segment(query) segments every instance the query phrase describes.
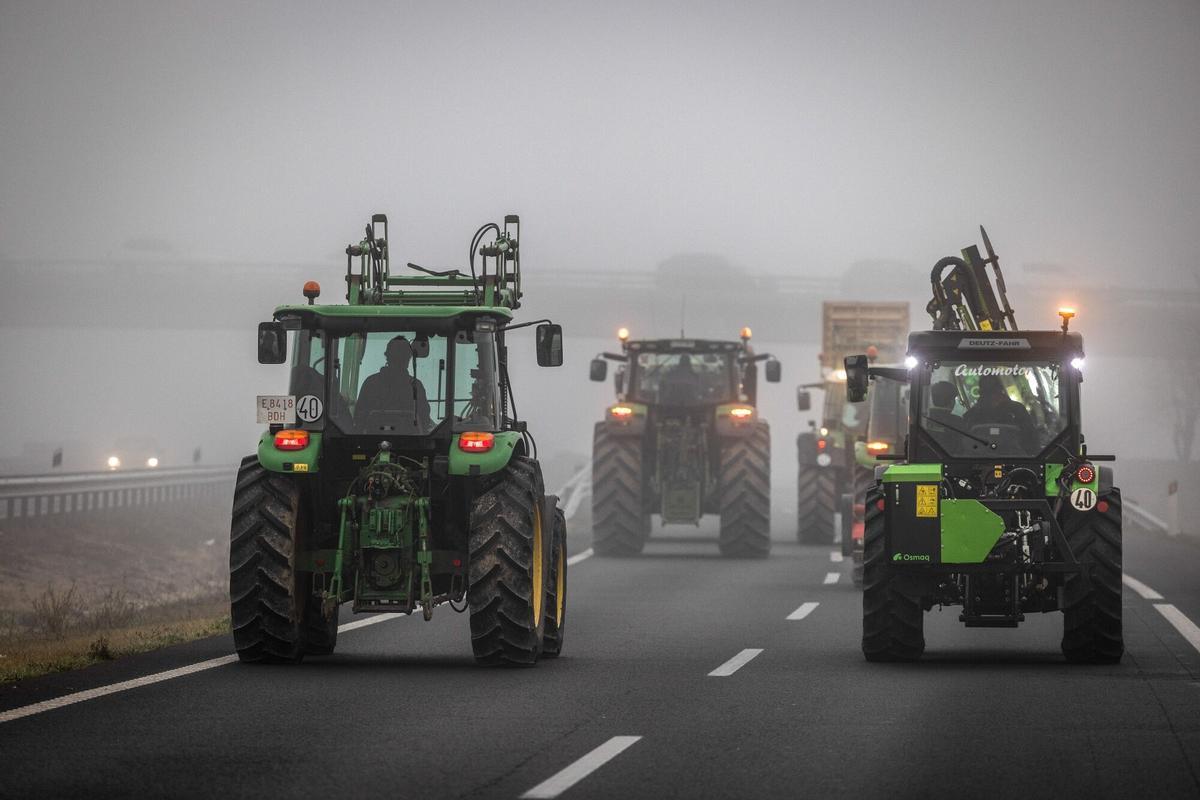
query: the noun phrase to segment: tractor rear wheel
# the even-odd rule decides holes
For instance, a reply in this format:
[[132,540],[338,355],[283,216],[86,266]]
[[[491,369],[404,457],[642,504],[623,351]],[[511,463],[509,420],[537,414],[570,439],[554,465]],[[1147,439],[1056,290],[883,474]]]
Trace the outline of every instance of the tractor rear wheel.
[[768,557],[771,548],[770,529],[770,442],[769,425],[760,420],[748,436],[726,440],[721,448],[719,548],[722,554],[731,557]]
[[1096,507],[1083,514],[1073,514],[1064,531],[1073,553],[1080,562],[1089,566],[1088,572],[1070,578],[1065,592],[1064,629],[1061,647],[1067,660],[1076,663],[1118,663],[1123,656],[1122,601],[1122,505],[1120,489],[1112,488],[1100,495]]
[[232,511],[230,561],[231,622],[236,652],[241,662],[299,662],[305,653],[305,607],[308,602],[308,582],[300,579],[295,567],[301,508],[301,490],[295,478],[265,470],[254,454],[243,459],[237,475]]
[[911,597],[898,590],[898,575],[888,557],[884,511],[880,506],[884,497],[881,485],[877,484],[870,488],[866,496],[865,519],[865,556],[863,576],[863,653],[868,661],[912,661],[920,658],[925,648],[923,632],[923,610],[919,600]]
[[592,477],[593,547],[598,556],[630,556],[640,554],[650,533],[650,517],[643,509],[642,437],[613,435],[605,422],[596,423],[594,431]]
[[843,494],[840,499],[839,507],[840,515],[839,535],[840,541],[840,550],[843,557],[849,557],[852,552],[852,535],[854,511],[854,494]]
[[821,467],[816,462],[817,455],[816,433],[806,432],[797,436],[798,459],[797,492],[797,540],[803,544],[828,544],[834,541],[834,513],[837,502],[835,471],[832,466]]
[[489,665],[533,665],[541,652],[546,618],[545,600],[553,521],[543,520],[544,494],[540,469],[534,460],[515,454],[498,480],[476,498],[472,506],[469,542],[469,577],[468,598],[473,652],[477,663]]
[[548,658],[557,657],[562,649],[565,628],[567,605],[567,562],[566,520],[562,509],[555,508],[554,523],[546,601],[546,619],[543,643],[542,656]]

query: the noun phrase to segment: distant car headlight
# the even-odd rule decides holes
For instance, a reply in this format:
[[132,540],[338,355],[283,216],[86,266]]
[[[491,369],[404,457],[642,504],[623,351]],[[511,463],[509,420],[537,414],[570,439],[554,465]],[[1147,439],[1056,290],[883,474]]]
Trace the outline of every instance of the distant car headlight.
[[148,458],[146,462],[146,466],[150,468],[156,468],[159,464],[159,458],[151,456],[153,457]]
[[121,463],[120,458],[114,455],[107,458],[107,466],[111,469],[116,469],[120,467]]

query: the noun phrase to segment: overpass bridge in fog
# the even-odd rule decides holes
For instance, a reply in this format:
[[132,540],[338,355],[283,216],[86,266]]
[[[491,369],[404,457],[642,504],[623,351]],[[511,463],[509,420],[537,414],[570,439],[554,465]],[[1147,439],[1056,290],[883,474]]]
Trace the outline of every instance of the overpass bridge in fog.
[[[731,270],[727,273],[644,270],[540,269],[536,263],[526,267],[526,306],[530,314],[554,316],[566,322],[570,336],[609,336],[622,324],[632,327],[636,335],[677,336],[682,316],[689,335],[718,337],[750,324],[760,341],[811,343],[818,341],[820,304],[826,299],[907,300],[912,304],[912,324],[916,329],[925,325],[924,305],[928,298],[928,270],[893,262],[876,262],[876,269],[840,277]],[[326,300],[337,302],[343,298],[344,266],[336,263],[294,263],[185,260],[6,260],[0,260],[4,291],[0,293],[0,329],[7,328],[252,329],[276,304],[301,301],[300,288],[307,279],[320,280]],[[1077,324],[1090,346],[1118,356],[1145,353],[1150,342],[1158,355],[1195,354],[1193,340],[1200,336],[1200,289],[1171,290],[1108,286],[1085,280],[1076,286],[1060,274],[1046,279],[1010,268],[1010,292],[1019,323],[1028,328],[1057,326],[1054,307],[1067,301],[1081,308]]]

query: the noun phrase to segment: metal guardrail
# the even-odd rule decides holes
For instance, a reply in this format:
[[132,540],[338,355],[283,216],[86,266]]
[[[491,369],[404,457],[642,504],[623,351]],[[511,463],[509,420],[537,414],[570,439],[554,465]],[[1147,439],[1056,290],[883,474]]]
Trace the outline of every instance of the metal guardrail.
[[590,497],[591,491],[591,468],[589,464],[581,468],[570,478],[558,492],[560,503],[566,519],[570,520],[578,510],[584,500]]
[[82,513],[114,508],[137,507],[180,500],[216,497],[231,486],[237,471],[235,466],[120,470],[98,473],[71,473],[0,478],[0,520],[63,514]]
[[1130,500],[1123,500],[1123,508],[1133,525],[1148,532],[1169,533],[1169,528],[1167,522],[1152,514],[1135,502]]

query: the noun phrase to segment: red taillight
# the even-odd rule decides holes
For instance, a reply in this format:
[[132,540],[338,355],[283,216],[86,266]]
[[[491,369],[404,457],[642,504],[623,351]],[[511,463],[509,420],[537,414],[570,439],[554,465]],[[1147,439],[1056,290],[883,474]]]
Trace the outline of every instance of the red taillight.
[[879,511],[885,511],[885,500],[881,498],[876,501],[876,506]]
[[1090,483],[1095,479],[1096,475],[1094,467],[1089,464],[1083,464],[1076,470],[1076,480],[1081,483]]
[[1100,513],[1107,513],[1109,509],[1109,503],[1105,500],[1099,500],[1096,507]]
[[754,413],[754,409],[750,407],[740,406],[730,408],[730,416],[737,420],[744,420],[752,417]]
[[610,408],[609,412],[614,418],[622,420],[630,418],[633,414],[633,409],[628,406],[618,405]]
[[307,447],[309,443],[309,433],[303,430],[286,429],[276,432],[274,439],[274,445],[277,450],[290,451],[301,450]]
[[818,439],[817,442],[817,449],[820,451],[824,451],[827,447],[827,441],[824,439]]
[[459,437],[458,443],[459,449],[465,452],[476,453],[487,452],[494,448],[494,434],[487,432],[469,432],[462,432]]

